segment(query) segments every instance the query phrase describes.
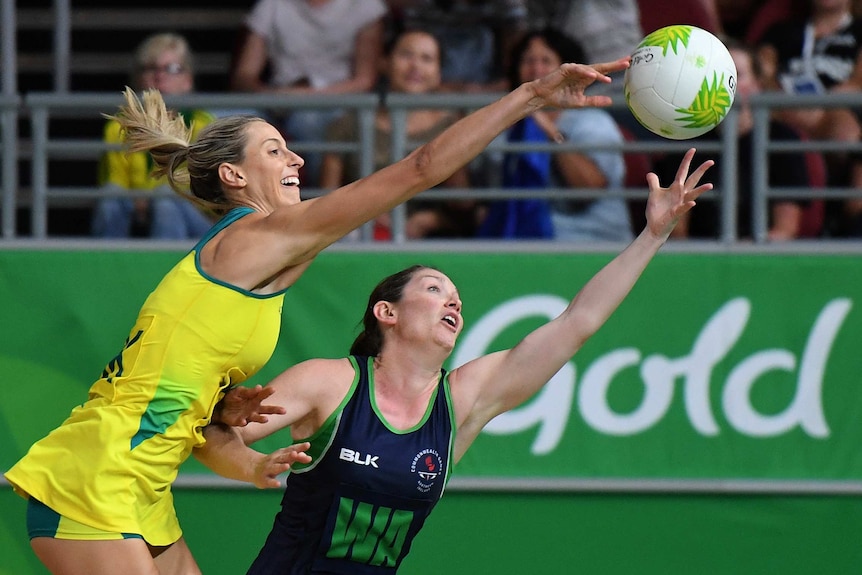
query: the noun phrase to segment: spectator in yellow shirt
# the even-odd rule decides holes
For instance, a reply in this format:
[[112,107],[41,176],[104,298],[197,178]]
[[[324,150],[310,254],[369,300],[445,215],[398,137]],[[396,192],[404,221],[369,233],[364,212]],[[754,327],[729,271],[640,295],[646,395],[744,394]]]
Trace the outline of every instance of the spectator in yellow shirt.
[[[164,178],[155,179],[151,175],[154,164],[148,152],[127,152],[121,149],[123,135],[119,124],[111,119],[104,128],[104,141],[116,148],[104,153],[99,168],[99,183],[104,190],[120,194],[101,199],[96,206],[92,223],[93,236],[105,238],[144,237],[171,240],[198,239],[213,225],[210,217],[194,205],[176,196],[169,188]],[[161,33],[148,37],[137,49],[132,81],[137,89],[158,89],[164,96],[190,93],[194,87],[192,55],[188,43],[181,35]],[[201,109],[180,112],[195,138],[201,128],[213,121],[213,115]],[[163,197],[135,197],[121,192],[130,191],[148,191],[157,192],[162,190],[170,194]]]

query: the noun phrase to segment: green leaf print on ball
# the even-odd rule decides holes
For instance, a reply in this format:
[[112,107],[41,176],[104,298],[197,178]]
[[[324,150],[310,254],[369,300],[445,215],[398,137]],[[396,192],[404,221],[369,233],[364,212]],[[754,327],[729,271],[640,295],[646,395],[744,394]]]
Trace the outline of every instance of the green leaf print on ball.
[[731,104],[731,95],[725,87],[725,77],[723,73],[720,78],[714,72],[711,86],[708,78],[704,78],[700,88],[694,100],[688,109],[680,108],[676,109],[677,113],[681,114],[676,120],[684,123],[685,128],[700,128],[716,126],[725,116]]
[[677,55],[677,43],[681,42],[683,46],[687,48],[692,34],[692,26],[682,25],[674,25],[658,29],[645,37],[638,48],[648,46],[657,47],[662,48],[662,52],[663,56],[667,56],[668,48],[672,48],[673,52]]

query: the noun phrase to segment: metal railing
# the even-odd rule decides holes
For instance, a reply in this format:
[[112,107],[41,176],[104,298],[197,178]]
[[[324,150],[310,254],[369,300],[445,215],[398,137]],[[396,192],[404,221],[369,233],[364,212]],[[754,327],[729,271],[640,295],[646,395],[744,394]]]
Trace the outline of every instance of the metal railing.
[[[47,234],[47,208],[52,201],[91,200],[118,194],[98,187],[73,187],[51,186],[48,181],[49,162],[53,159],[95,160],[111,148],[101,140],[76,138],[56,138],[51,136],[49,129],[52,119],[87,116],[100,119],[100,113],[114,113],[122,101],[120,95],[100,94],[76,94],[34,93],[26,96],[23,100],[31,121],[31,235],[36,238],[45,238]],[[295,146],[297,151],[321,151],[328,148],[333,151],[358,153],[363,171],[371,173],[373,141],[368,139],[369,134],[373,135],[373,115],[378,103],[378,98],[370,93],[346,97],[339,97],[322,104],[320,97],[310,96],[291,98],[290,109],[317,108],[330,106],[347,107],[357,112],[362,135],[356,143],[301,142]],[[285,98],[273,95],[209,95],[166,97],[167,106],[179,109],[202,108],[212,110],[255,110],[270,113],[286,109]],[[159,192],[119,192],[150,197]]]
[[[47,237],[48,206],[53,203],[94,200],[118,193],[94,187],[49,186],[48,172],[51,160],[95,160],[109,148],[100,140],[52,136],[49,129],[53,119],[86,117],[99,118],[101,113],[112,113],[122,101],[119,95],[101,94],[63,94],[53,93],[30,93],[24,98],[23,106],[31,124],[30,175],[31,236],[39,239]],[[286,97],[277,95],[198,94],[166,98],[168,105],[180,109],[201,108],[211,110],[257,110],[267,115],[298,109],[340,109],[357,111],[360,138],[355,142],[334,142],[323,140],[290,142],[291,149],[299,153],[335,151],[358,154],[361,177],[373,171],[374,127],[373,115],[380,102],[373,94]],[[392,125],[391,160],[395,161],[420,144],[408,140],[406,134],[407,113],[416,108],[437,108],[471,111],[495,100],[500,95],[410,95],[393,94],[386,97]],[[613,193],[625,198],[645,198],[646,189],[628,190],[545,188],[538,190],[518,189],[486,188],[428,190],[417,197],[417,201],[462,198],[468,193],[472,199],[526,198],[540,196],[553,199],[595,199]],[[507,151],[543,150],[552,151],[583,151],[600,149],[596,144],[568,142],[564,144],[505,143],[497,141],[488,150]],[[668,141],[649,144],[638,142],[604,146],[608,149],[657,152],[683,150],[685,145]],[[406,241],[404,226],[406,218],[404,205],[393,210],[393,242],[400,243]],[[325,192],[319,189],[304,189],[304,196],[313,196]],[[370,228],[365,228],[362,235],[363,239],[370,239]],[[703,146],[713,150],[721,149],[713,143]],[[11,229],[6,231],[7,237],[14,234],[14,225],[10,223]]]
[[17,209],[18,173],[18,139],[17,134],[18,115],[21,104],[19,95],[8,95],[2,94],[0,98],[0,140],[2,140],[2,150],[0,150],[0,165],[2,169],[2,198],[0,204],[2,211],[2,220],[0,224],[3,238],[9,238],[14,237],[16,224],[15,219]]
[[[47,215],[50,204],[71,201],[91,201],[118,193],[94,187],[49,186],[48,173],[51,160],[97,159],[109,147],[98,139],[55,137],[49,131],[52,119],[67,117],[88,117],[99,120],[101,113],[113,113],[121,102],[120,94],[32,93],[20,100],[15,97],[0,99],[3,115],[3,238],[15,237],[15,213],[20,203],[15,172],[19,147],[14,128],[19,117],[28,117],[31,125],[29,154],[31,175],[30,200],[31,233],[34,238],[47,238]],[[776,197],[820,198],[845,198],[857,196],[859,191],[848,188],[827,188],[814,191],[803,181],[797,188],[769,188],[768,155],[773,152],[792,151],[851,152],[862,151],[862,145],[823,141],[770,141],[768,127],[770,112],[777,108],[826,107],[862,107],[862,94],[799,97],[780,94],[762,94],[752,99],[755,115],[753,171],[753,236],[756,243],[766,242],[769,200]],[[267,115],[298,109],[345,109],[358,113],[359,140],[352,142],[334,142],[321,140],[289,142],[290,148],[300,153],[333,151],[357,154],[361,176],[373,171],[374,113],[379,104],[377,96],[370,94],[284,97],[266,94],[197,94],[167,98],[168,105],[180,109],[201,108],[211,110],[258,110]],[[420,144],[407,140],[406,120],[409,110],[421,108],[439,108],[470,112],[496,99],[500,95],[458,94],[410,95],[390,94],[386,101],[392,124],[391,159],[395,161]],[[737,173],[736,109],[732,109],[723,124],[719,142],[696,142],[699,150],[721,153],[722,193],[704,196],[704,201],[719,201],[721,208],[720,244],[736,242],[737,177],[749,176]],[[418,201],[458,198],[485,199],[517,198],[590,199],[613,195],[629,200],[643,200],[647,193],[646,182],[639,188],[594,189],[545,188],[516,190],[493,187],[463,189],[433,189],[416,196]],[[681,152],[692,146],[692,141],[672,141],[655,138],[600,147],[590,143],[507,143],[497,139],[488,149],[500,151],[551,150],[556,152],[613,149],[626,153],[660,154]],[[393,211],[393,242],[405,243],[405,208],[400,206]],[[326,192],[319,189],[305,190],[304,195],[311,196]],[[370,240],[371,228],[367,225],[362,234],[363,240]]]

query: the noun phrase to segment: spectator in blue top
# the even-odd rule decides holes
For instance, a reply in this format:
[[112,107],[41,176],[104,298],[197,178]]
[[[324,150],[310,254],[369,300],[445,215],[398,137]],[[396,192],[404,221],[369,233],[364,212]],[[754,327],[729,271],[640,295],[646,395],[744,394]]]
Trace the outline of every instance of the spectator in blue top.
[[[627,205],[622,195],[613,194],[624,186],[625,164],[621,151],[604,147],[623,143],[623,134],[608,111],[598,109],[570,110],[548,109],[538,111],[513,126],[506,135],[507,141],[574,143],[594,144],[594,149],[575,151],[505,153],[502,162],[502,186],[510,188],[530,188],[561,187],[573,189],[606,189],[608,194],[598,198],[549,200],[541,199],[496,201],[489,205],[488,214],[477,234],[481,237],[525,238],[554,238],[561,241],[603,241],[626,242],[632,240],[633,232]],[[515,46],[511,57],[508,78],[513,86],[542,77],[563,62],[584,60],[583,51],[579,44],[563,33],[552,28],[527,33]]]

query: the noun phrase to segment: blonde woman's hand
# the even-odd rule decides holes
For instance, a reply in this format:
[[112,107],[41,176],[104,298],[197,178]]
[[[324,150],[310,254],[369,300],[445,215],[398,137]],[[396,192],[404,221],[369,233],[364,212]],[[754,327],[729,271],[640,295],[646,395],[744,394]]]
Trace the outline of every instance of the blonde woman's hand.
[[306,452],[311,446],[309,442],[303,442],[279,449],[259,459],[255,464],[253,475],[253,484],[260,489],[283,487],[278,477],[289,470],[294,463],[310,463],[312,459]]
[[608,74],[624,70],[630,66],[630,57],[626,56],[615,61],[591,65],[568,63],[563,64],[553,72],[544,77],[534,81],[529,84],[534,93],[534,97],[529,104],[537,109],[546,106],[564,108],[595,107],[609,106],[612,102],[611,98],[605,95],[586,95],[585,90],[595,82],[608,83],[612,81]]
[[257,385],[253,387],[236,386],[229,388],[213,413],[212,422],[221,423],[231,426],[243,427],[252,422],[259,423],[266,423],[268,419],[266,415],[285,413],[285,408],[275,405],[265,405],[261,403],[275,392],[273,388]]
[[690,166],[696,150],[692,148],[685,153],[674,179],[667,187],[662,187],[656,174],[651,172],[647,176],[647,182],[650,190],[647,202],[646,212],[647,228],[652,235],[662,240],[667,239],[680,217],[695,206],[696,200],[699,196],[713,187],[711,183],[699,184],[700,180],[708,169],[714,165],[714,161],[710,160],[705,161],[689,175]]

